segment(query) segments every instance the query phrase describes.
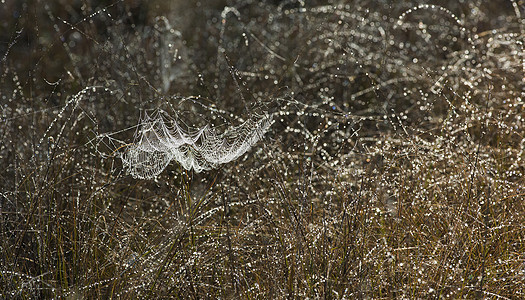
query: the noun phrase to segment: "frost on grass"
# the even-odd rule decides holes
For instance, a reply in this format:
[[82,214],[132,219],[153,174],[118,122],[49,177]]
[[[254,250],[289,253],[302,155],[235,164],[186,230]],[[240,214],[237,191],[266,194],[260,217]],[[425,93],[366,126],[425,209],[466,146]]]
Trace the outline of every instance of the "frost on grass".
[[271,125],[271,119],[267,116],[258,116],[248,120],[237,126],[220,133],[212,126],[207,125],[197,129],[188,128],[182,121],[171,118],[160,110],[151,116],[145,115],[135,136],[135,141],[121,156],[123,164],[133,177],[143,179],[153,178],[160,174],[173,159],[187,170],[193,170],[199,172],[215,168],[222,164],[230,162],[238,158],[251,148],[254,144],[260,140]]

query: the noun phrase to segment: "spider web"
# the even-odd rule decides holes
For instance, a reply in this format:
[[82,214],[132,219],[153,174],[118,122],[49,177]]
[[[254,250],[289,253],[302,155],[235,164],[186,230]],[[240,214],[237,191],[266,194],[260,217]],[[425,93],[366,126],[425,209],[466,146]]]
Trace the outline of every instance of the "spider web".
[[257,142],[261,139],[272,123],[269,115],[257,116],[244,122],[238,126],[232,127],[221,133],[217,131],[215,127],[209,125],[196,129],[187,128],[182,121],[169,117],[162,111],[158,111],[151,116],[147,114],[142,118],[139,128],[135,135],[135,142],[127,148],[125,152],[120,155],[125,169],[135,178],[144,179],[150,179],[157,176],[174,160],[187,170],[193,170],[198,173],[205,170],[209,170],[237,159],[246,152]]

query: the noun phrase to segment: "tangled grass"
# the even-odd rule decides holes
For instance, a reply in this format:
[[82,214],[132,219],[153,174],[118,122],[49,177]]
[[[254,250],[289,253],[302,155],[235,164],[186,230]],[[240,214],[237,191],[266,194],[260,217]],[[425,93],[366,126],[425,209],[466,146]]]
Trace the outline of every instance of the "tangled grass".
[[[39,2],[6,0],[0,3],[0,114],[0,297],[17,299],[50,298],[337,298],[488,298],[519,299],[525,297],[524,117],[525,81],[525,10],[523,1],[406,1],[222,1],[208,2],[120,1]],[[201,174],[172,163],[150,180],[132,178],[119,158],[131,147],[142,112],[160,109],[176,112],[178,120],[193,127],[236,128],[255,115],[269,115],[274,122],[264,137],[247,152],[233,161]]]

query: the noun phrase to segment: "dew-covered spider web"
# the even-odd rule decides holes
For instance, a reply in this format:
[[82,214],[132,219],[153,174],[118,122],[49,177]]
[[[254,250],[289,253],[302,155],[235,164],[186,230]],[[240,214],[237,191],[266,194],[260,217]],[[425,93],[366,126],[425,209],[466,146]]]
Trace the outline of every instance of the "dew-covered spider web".
[[234,0],[206,1],[122,0],[47,1],[38,7],[30,0],[0,0],[0,187],[0,298],[239,298],[246,294],[258,298],[423,298],[432,297],[525,299],[524,255],[525,221],[525,8],[523,0],[484,1],[290,0]]
[[240,125],[227,129],[223,132],[219,132],[215,127],[208,125],[197,129],[186,126],[182,121],[170,117],[163,111],[158,111],[151,115],[145,114],[135,135],[135,140],[121,156],[122,161],[124,166],[133,177],[143,179],[153,178],[160,174],[171,161],[177,161],[184,169],[198,172],[215,168],[222,164],[230,162],[238,158],[251,148],[256,142],[260,140],[271,125],[271,120],[268,115],[257,116],[244,122]]

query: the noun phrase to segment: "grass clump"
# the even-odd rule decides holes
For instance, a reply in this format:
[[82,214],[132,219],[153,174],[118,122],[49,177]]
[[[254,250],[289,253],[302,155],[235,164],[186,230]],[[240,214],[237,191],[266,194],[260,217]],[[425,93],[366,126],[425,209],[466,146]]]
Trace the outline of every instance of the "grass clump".
[[[387,1],[217,1],[212,4],[153,1],[95,1],[46,3],[41,10],[33,1],[6,1],[0,5],[0,102],[2,106],[0,133],[0,297],[5,298],[318,298],[494,298],[515,299],[524,298],[524,171],[525,27],[523,3],[509,0],[496,4],[479,1],[439,1],[439,5],[413,1],[394,4]],[[119,158],[137,143],[132,137],[141,127],[141,117],[153,110],[168,112],[189,130],[206,126],[225,132],[264,114],[273,120],[264,136],[243,156],[203,173],[189,171],[173,162],[151,179],[133,179]]]

